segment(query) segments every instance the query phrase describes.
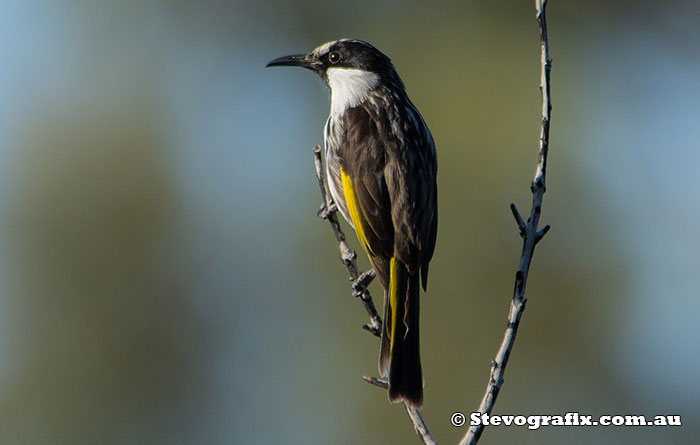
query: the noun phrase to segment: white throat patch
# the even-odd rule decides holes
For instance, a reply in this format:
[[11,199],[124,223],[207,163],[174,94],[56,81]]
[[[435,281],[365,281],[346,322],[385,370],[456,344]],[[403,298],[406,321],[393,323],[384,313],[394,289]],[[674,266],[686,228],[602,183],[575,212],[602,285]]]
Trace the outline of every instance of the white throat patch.
[[328,83],[331,90],[331,114],[342,114],[347,108],[356,106],[366,99],[370,91],[378,86],[380,82],[379,74],[359,69],[351,68],[327,68]]

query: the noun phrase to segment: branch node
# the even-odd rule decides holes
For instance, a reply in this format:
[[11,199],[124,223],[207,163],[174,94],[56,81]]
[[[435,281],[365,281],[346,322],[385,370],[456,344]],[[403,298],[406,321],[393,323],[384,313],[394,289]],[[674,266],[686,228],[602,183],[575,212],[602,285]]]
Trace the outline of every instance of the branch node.
[[[356,258],[356,254],[347,244],[343,243],[340,247],[341,253],[341,258],[345,265],[349,268],[354,268],[354,262]],[[352,270],[350,279],[352,280],[354,274]]]
[[374,269],[369,269],[361,274],[352,284],[352,289],[356,291],[363,291],[373,280],[376,276]]
[[542,174],[538,174],[531,184],[531,191],[533,194],[540,190],[544,193],[546,192],[546,188],[545,179],[543,175]]
[[369,332],[376,337],[381,337],[381,330],[380,328],[376,326],[372,326],[368,324],[363,324],[361,328]]

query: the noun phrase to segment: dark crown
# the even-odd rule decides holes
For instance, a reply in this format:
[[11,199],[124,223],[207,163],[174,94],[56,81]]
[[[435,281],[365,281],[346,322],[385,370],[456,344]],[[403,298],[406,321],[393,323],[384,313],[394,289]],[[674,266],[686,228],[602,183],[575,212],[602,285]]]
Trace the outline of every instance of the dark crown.
[[303,54],[281,57],[270,62],[267,66],[300,66],[315,71],[326,80],[327,69],[338,68],[359,69],[379,74],[382,84],[387,86],[403,88],[403,84],[400,79],[389,58],[373,46],[365,41],[349,39],[344,39],[325,43],[307,54]]

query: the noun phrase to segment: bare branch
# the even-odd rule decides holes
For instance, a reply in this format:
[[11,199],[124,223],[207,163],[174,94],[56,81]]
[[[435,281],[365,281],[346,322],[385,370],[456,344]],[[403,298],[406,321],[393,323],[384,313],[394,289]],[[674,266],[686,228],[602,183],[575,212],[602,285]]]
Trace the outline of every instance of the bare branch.
[[410,418],[413,423],[416,432],[419,436],[425,445],[437,445],[437,443],[428,430],[426,425],[419,410],[413,407],[406,406],[407,411]]
[[[549,143],[549,132],[551,107],[550,90],[550,81],[551,61],[549,54],[545,9],[548,0],[536,0],[537,18],[539,28],[541,47],[541,78],[540,87],[542,95],[542,118],[538,161],[535,176],[531,186],[533,198],[529,219],[525,223],[515,205],[511,204],[511,210],[516,220],[520,234],[523,238],[523,247],[518,268],[515,276],[514,291],[509,312],[507,325],[503,340],[495,359],[491,364],[490,376],[486,391],[479,407],[481,413],[491,413],[504,380],[505,369],[513,347],[522,314],[526,305],[525,289],[531,261],[536,245],[550,229],[548,225],[538,231],[539,218],[546,186],[545,176]],[[485,425],[482,424],[470,427],[460,444],[476,444],[481,436]]]
[[364,376],[362,377],[364,381],[370,384],[384,389],[388,389],[388,382],[385,381],[374,377],[368,376]]

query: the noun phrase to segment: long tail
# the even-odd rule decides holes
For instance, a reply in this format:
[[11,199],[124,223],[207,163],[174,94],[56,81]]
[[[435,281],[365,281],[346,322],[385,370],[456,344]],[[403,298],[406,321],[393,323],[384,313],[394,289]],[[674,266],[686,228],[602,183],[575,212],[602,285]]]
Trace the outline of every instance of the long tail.
[[385,292],[384,311],[384,326],[382,332],[379,366],[379,371],[382,376],[389,376],[389,387],[388,394],[390,401],[395,402],[403,401],[408,405],[418,408],[423,405],[423,383],[419,344],[419,273],[410,274],[403,263],[392,257],[390,265],[390,277],[389,290]]

